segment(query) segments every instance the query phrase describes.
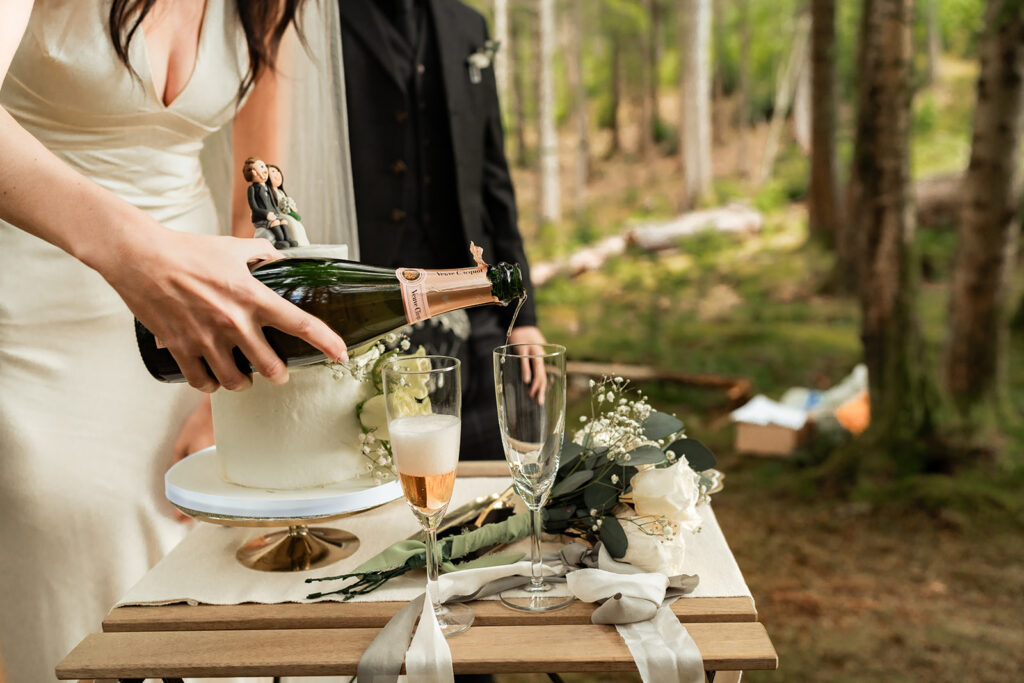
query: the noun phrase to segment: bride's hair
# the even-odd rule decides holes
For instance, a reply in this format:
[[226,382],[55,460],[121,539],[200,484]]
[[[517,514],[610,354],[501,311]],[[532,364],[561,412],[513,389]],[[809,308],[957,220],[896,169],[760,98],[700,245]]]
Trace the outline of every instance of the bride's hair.
[[[249,60],[249,68],[240,85],[238,93],[239,99],[250,89],[265,68],[273,69],[278,48],[288,26],[294,22],[297,13],[304,0],[236,0],[237,11],[246,37]],[[130,69],[128,47],[142,21],[158,0],[112,0],[108,22],[109,32],[116,52],[121,61]]]

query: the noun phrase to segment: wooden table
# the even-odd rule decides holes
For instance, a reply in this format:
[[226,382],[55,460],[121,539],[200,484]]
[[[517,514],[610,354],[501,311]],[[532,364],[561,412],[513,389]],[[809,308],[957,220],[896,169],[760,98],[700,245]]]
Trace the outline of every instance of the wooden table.
[[[115,608],[102,623],[102,632],[89,635],[56,667],[58,679],[121,679],[256,676],[307,676],[355,674],[359,658],[380,629],[405,602],[340,603],[324,602],[311,604],[180,605]],[[479,601],[472,604],[476,616],[472,629],[449,640],[455,673],[512,673],[636,671],[636,665],[615,627],[590,624],[593,605],[577,602],[561,610],[540,615],[509,610],[496,601]],[[779,660],[750,598],[683,598],[672,605],[703,655],[705,668],[708,672],[775,669]],[[506,476],[505,463],[461,463],[460,476]]]

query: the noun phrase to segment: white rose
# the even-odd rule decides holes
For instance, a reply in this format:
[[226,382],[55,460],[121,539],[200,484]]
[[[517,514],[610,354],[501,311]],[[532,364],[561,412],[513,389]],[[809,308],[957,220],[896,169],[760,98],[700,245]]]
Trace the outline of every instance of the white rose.
[[652,527],[650,518],[621,519],[622,527],[626,534],[628,545],[623,561],[650,572],[659,572],[671,577],[682,573],[685,554],[685,541],[680,534],[676,534],[670,539],[646,531],[638,525],[647,522],[649,531]]
[[657,517],[663,516],[684,530],[694,532],[700,528],[701,520],[696,508],[699,497],[699,475],[681,458],[676,464],[666,468],[651,468],[639,471],[631,480],[632,496],[637,514]]

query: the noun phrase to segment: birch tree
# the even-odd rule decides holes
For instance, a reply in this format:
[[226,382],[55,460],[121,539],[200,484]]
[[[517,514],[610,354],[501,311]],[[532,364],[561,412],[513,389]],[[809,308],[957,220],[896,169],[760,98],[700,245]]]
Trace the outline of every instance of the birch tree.
[[559,171],[558,144],[555,123],[553,80],[553,67],[555,36],[554,0],[538,0],[539,19],[540,89],[539,114],[540,122],[541,213],[543,220],[552,222],[559,221],[561,214]]
[[711,0],[682,0],[680,15],[681,76],[680,83],[680,130],[682,162],[684,174],[684,205],[691,207],[711,190],[712,179],[711,150],[712,135],[711,126],[711,66],[710,62],[711,22],[712,13]]
[[1011,302],[1009,296],[1011,274],[1015,263],[1020,226],[1017,213],[1021,198],[1021,149],[1024,112],[1024,4],[1017,0],[990,0],[986,13],[986,27],[979,47],[980,61],[971,156],[962,187],[963,201],[950,299],[950,336],[945,362],[945,381],[967,427],[975,431],[999,416],[1004,401]]
[[500,101],[503,107],[508,100],[508,76],[510,69],[515,67],[509,63],[508,0],[494,0],[494,16],[495,40],[499,45],[499,49],[495,56],[494,65],[496,82]]

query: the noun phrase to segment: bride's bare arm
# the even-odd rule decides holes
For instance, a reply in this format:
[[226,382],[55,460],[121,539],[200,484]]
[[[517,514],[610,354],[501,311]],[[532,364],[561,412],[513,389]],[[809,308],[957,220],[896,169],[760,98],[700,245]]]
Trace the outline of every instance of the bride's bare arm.
[[[268,325],[304,339],[335,360],[347,357],[344,343],[326,324],[282,299],[249,275],[248,262],[275,257],[277,253],[266,241],[192,235],[166,229],[146,214],[72,170],[48,150],[0,107],[0,155],[0,218],[63,249],[100,273],[125,301],[134,314],[168,346],[191,385],[208,392],[221,385],[229,389],[243,389],[251,380],[235,367],[230,350],[237,345],[269,381],[286,382],[288,370],[267,343],[260,328]],[[31,0],[7,0],[3,7],[4,21],[0,23],[0,87],[26,27],[32,5]],[[203,366],[204,358],[218,379],[211,379]],[[54,201],[55,188],[59,188],[60,201]]]

